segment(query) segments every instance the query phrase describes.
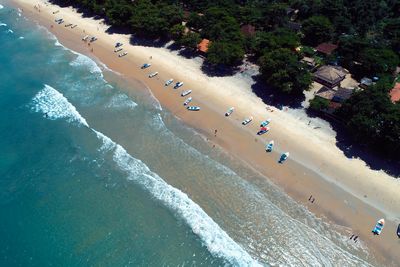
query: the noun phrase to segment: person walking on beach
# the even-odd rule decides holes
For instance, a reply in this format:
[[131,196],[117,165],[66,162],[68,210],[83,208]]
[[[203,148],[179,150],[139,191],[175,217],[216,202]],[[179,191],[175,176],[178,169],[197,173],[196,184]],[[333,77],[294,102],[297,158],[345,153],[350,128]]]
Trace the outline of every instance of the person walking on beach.
[[214,134],[215,138],[217,134],[217,129],[215,129]]

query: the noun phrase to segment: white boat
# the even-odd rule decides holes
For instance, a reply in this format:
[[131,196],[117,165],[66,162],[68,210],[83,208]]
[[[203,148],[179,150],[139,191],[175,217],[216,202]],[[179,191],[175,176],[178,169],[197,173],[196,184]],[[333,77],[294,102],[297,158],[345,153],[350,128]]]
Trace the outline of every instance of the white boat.
[[98,39],[94,36],[90,38],[90,42],[93,42],[97,40]]
[[65,20],[61,19],[60,20],[59,19],[57,23],[60,24],[64,23],[64,21]]
[[165,82],[165,86],[169,86],[173,81],[172,77],[171,79],[170,79]]
[[83,37],[82,40],[83,41],[87,41],[87,39],[91,36],[87,35]]
[[261,122],[260,127],[264,127],[268,125],[271,121],[271,118],[269,118],[266,120]]
[[374,233],[376,235],[380,235],[384,227],[385,221],[384,219],[380,219],[376,224],[373,230],[372,229],[372,233]]
[[200,107],[196,106],[189,106],[186,108],[190,111],[199,111],[200,109]]
[[77,27],[77,24],[75,24],[71,26],[71,29],[75,29],[73,28]]
[[266,146],[266,151],[268,152],[272,152],[274,145],[274,141],[273,140],[269,142]]
[[189,95],[192,91],[193,90],[185,90],[187,91],[183,91],[181,94],[182,97]]
[[158,72],[152,72],[154,73],[150,73],[148,77],[151,78],[152,78],[158,75]]
[[284,163],[282,162],[286,161],[290,154],[288,153],[290,152],[285,152],[287,153],[283,153],[280,158],[279,161],[279,163]]
[[121,53],[117,56],[122,57],[123,57],[127,55],[129,53],[126,52],[122,52],[124,53]]
[[142,65],[141,68],[141,69],[145,69],[151,66],[151,63],[146,63]]
[[115,49],[114,48],[114,52],[118,52],[124,50],[120,47]]
[[174,87],[174,89],[176,89],[182,86],[183,86],[183,82],[177,82]]
[[192,101],[192,97],[187,98],[184,102],[183,105],[186,106]]
[[251,117],[247,118],[244,120],[242,122],[243,125],[248,125],[246,124],[250,123],[253,119],[252,115]]
[[234,109],[234,107],[230,107],[232,108],[229,108],[225,114],[226,117],[227,115],[227,117],[231,115],[233,113]]

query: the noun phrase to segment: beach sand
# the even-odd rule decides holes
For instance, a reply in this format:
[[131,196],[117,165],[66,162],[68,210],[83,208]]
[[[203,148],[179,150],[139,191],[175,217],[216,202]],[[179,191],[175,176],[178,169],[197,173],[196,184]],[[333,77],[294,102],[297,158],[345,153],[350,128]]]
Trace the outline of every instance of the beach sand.
[[[400,181],[381,171],[373,171],[360,159],[349,159],[336,146],[335,134],[324,122],[321,129],[315,129],[315,120],[308,126],[309,119],[292,112],[269,107],[251,91],[251,81],[239,75],[231,77],[209,77],[200,70],[201,61],[181,57],[165,48],[160,48],[130,45],[130,35],[105,33],[108,27],[102,21],[83,17],[70,7],[62,8],[43,1],[13,0],[13,4],[21,8],[25,16],[45,27],[56,36],[62,44],[71,49],[89,56],[116,72],[129,82],[141,82],[160,102],[162,106],[207,138],[211,146],[219,146],[234,158],[242,161],[252,168],[265,176],[280,187],[290,196],[306,206],[318,216],[348,229],[347,235],[355,234],[359,236],[359,241],[366,245],[373,256],[382,264],[395,266],[400,261],[399,244],[395,231],[400,220]],[[180,91],[192,89],[193,105],[201,106],[201,112],[188,112],[182,104],[186,98],[180,96]],[[377,237],[372,235],[371,230],[379,218],[385,218],[387,222],[381,236]],[[257,137],[259,123],[267,118],[272,118],[270,133]],[[184,82],[184,87],[173,91],[172,86],[164,87],[164,82],[170,78]],[[124,43],[123,50],[129,53],[124,57],[120,58],[113,52],[116,41]],[[265,144],[275,139],[275,151],[269,154],[265,153]],[[277,163],[280,153],[290,151],[290,158],[283,164]],[[99,39],[89,45],[81,40],[84,35],[95,36]],[[241,126],[241,121],[248,116],[254,116],[253,122],[246,126]],[[227,118],[223,115],[230,106],[235,106],[235,112]],[[151,68],[144,70],[139,68],[144,63],[152,63]],[[147,75],[158,70],[159,75],[151,79]],[[59,26],[54,20],[62,17],[65,22]],[[67,23],[78,24],[76,28],[64,27]],[[316,198],[314,204],[308,201],[310,194]],[[218,130],[215,137],[214,130]],[[59,10],[57,14],[52,13]]]

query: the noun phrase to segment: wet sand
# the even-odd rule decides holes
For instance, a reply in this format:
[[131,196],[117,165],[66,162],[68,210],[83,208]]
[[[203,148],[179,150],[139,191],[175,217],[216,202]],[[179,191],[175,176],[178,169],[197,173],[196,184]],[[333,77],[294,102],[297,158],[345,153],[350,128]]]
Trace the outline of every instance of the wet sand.
[[[21,0],[13,2],[22,8],[25,16],[37,22],[56,35],[60,42],[67,47],[96,59],[118,73],[129,82],[142,83],[160,102],[162,106],[207,138],[211,146],[219,146],[233,157],[269,178],[290,196],[306,206],[319,217],[352,230],[347,233],[350,237],[353,233],[359,236],[359,240],[369,248],[371,254],[382,264],[395,266],[400,260],[399,250],[400,246],[395,230],[400,211],[400,189],[399,182],[382,172],[371,171],[362,161],[347,159],[334,145],[334,137],[324,136],[308,127],[301,125],[280,110],[268,111],[262,101],[254,96],[243,87],[244,83],[228,78],[208,78],[198,70],[192,70],[189,60],[173,55],[166,55],[167,51],[157,48],[133,46],[128,46],[130,36],[105,33],[106,26],[90,18],[82,18],[70,8],[47,6],[42,2]],[[181,90],[192,89],[193,105],[199,105],[202,109],[198,112],[188,112],[182,102],[187,98],[180,96]],[[269,117],[273,119],[270,132],[262,136],[256,135],[260,121]],[[387,218],[387,223],[381,236],[377,237],[371,234],[371,229],[379,218]],[[183,81],[185,86],[177,90],[164,86],[164,82],[170,78]],[[121,58],[113,52],[116,41],[123,42],[128,55]],[[280,153],[290,151],[291,157],[283,164],[277,164]],[[264,147],[271,138],[275,140],[275,151],[267,154]],[[81,40],[87,34],[96,36],[98,40],[90,44]],[[248,116],[254,116],[254,121],[246,126],[241,126],[241,121]],[[228,119],[223,114],[232,105],[236,109]],[[153,64],[149,69],[141,70],[140,66],[146,62]],[[158,70],[159,75],[151,79],[147,75]],[[59,25],[53,20],[61,17],[66,21]],[[78,24],[75,29],[63,26],[69,23]],[[314,204],[308,201],[310,194],[315,198]],[[40,12],[33,7],[40,3]],[[56,10],[60,11],[56,14],[51,14]]]

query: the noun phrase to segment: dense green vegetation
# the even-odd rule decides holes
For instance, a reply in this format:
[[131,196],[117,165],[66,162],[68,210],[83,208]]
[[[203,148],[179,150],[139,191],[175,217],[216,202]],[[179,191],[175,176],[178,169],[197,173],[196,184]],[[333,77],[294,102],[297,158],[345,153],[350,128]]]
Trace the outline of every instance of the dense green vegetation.
[[[260,66],[261,77],[268,85],[285,94],[298,94],[309,88],[312,80],[309,70],[300,60],[303,55],[313,57],[316,62],[334,62],[348,69],[356,78],[375,77],[385,80],[393,81],[393,72],[400,61],[400,0],[237,0],[52,0],[63,5],[74,5],[91,14],[102,16],[112,25],[130,30],[134,35],[149,39],[173,39],[177,45],[194,51],[201,39],[206,38],[211,41],[205,57],[209,64],[230,67],[240,65],[245,55]],[[378,149],[386,148],[392,151],[398,150],[399,105],[394,105],[388,100],[387,91],[378,86],[372,89],[357,93],[344,105],[338,114],[344,118],[349,129],[358,129],[351,132],[354,137]],[[338,44],[338,48],[331,56],[316,55],[312,48],[323,42]],[[314,108],[326,106],[326,102],[317,99],[313,104]],[[243,31],[240,27],[248,25],[251,30]],[[295,49],[300,46],[305,47],[299,50]]]

